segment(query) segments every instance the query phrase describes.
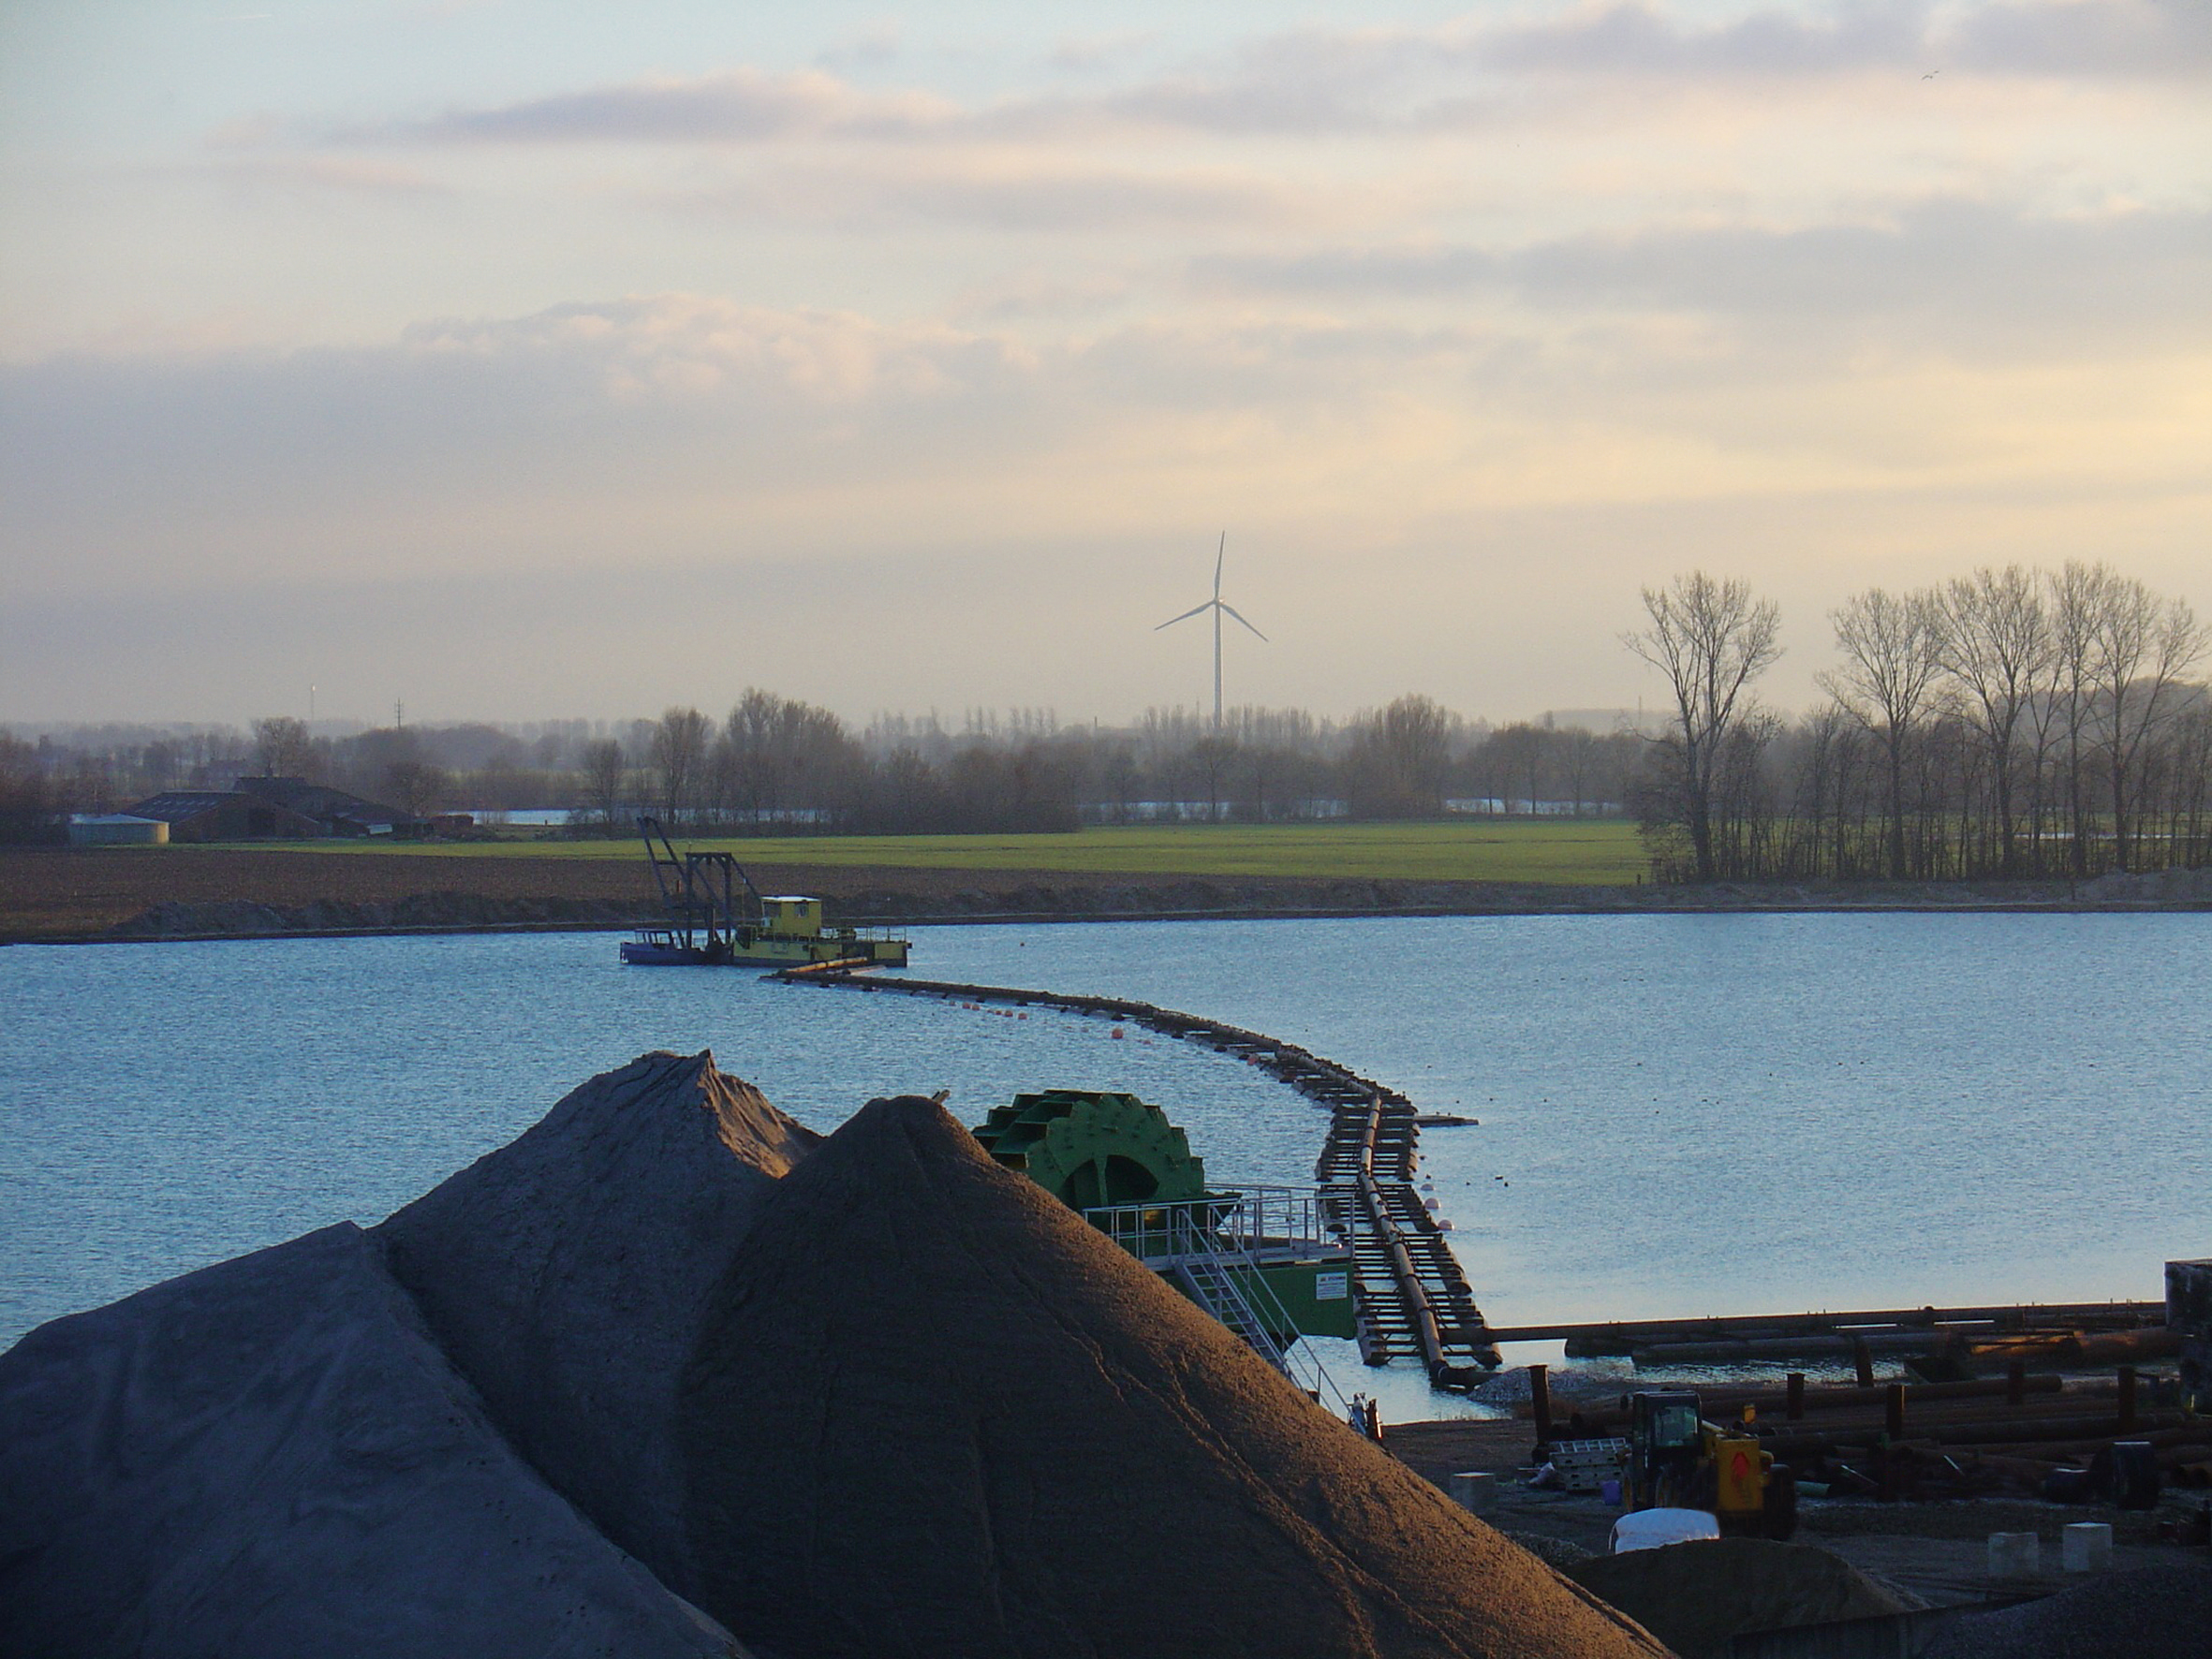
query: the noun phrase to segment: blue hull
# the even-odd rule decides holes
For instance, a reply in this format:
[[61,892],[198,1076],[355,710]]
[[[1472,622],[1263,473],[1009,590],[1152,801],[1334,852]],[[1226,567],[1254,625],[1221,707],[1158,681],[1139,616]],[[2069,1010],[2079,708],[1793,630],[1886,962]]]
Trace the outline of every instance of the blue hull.
[[703,950],[637,941],[627,941],[620,946],[620,961],[629,965],[709,965],[711,960]]

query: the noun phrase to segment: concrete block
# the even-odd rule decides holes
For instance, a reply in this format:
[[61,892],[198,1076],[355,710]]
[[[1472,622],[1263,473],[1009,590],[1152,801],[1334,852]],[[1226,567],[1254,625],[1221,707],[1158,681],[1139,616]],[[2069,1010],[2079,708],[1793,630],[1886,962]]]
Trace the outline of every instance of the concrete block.
[[1456,1472],[1448,1476],[1448,1493],[1453,1500],[1474,1513],[1486,1513],[1494,1504],[1497,1486],[1496,1475],[1484,1472]]
[[2039,1535],[2033,1533],[1992,1533],[1988,1538],[1988,1569],[1992,1577],[2002,1578],[2035,1577],[2041,1570]]
[[2089,1572],[2108,1570],[2112,1564],[2113,1533],[2109,1523],[2083,1522],[2065,1525],[2062,1534],[2062,1559],[2064,1569],[2069,1572]]

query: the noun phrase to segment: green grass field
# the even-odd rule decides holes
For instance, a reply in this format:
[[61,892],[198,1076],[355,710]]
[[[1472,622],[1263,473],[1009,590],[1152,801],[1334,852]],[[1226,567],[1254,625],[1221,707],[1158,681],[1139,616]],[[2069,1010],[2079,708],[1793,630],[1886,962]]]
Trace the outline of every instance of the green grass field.
[[[746,863],[959,871],[1026,870],[1141,876],[1265,876],[1628,885],[1647,866],[1634,827],[1628,823],[1476,821],[1402,824],[1196,825],[1090,829],[1068,834],[785,837],[699,840],[678,838],[678,846],[728,849]],[[504,840],[465,843],[321,842],[288,844],[298,851],[401,854],[429,858],[513,857],[597,859],[643,857],[636,841]]]

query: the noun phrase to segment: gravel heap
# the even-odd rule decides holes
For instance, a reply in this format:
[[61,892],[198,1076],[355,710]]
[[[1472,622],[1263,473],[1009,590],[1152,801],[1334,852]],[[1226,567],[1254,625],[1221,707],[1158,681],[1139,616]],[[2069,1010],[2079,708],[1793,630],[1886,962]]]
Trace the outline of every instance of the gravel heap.
[[727,1276],[684,1386],[682,1432],[690,1476],[689,1541],[702,1570],[693,1598],[744,1637],[790,1659],[834,1655],[1291,1655],[1651,1656],[1662,1652],[1648,1637],[1317,1407],[1216,1323],[1030,1182],[997,1167],[939,1106],[912,1097],[870,1103],[768,1195]]
[[1879,1583],[1838,1556],[1813,1546],[1743,1536],[1688,1542],[1611,1556],[1596,1556],[1567,1568],[1570,1577],[1644,1625],[1685,1659],[1726,1659],[1734,1635],[1907,1611],[1923,1605]]
[[824,1142],[700,1056],[652,1054],[576,1090],[540,1123],[369,1232],[340,1225],[41,1328],[0,1358],[0,1652],[53,1655],[526,1659],[680,1659],[760,1651],[787,1659],[838,1655],[1155,1659],[1159,1652],[1378,1659],[1653,1659],[1663,1651],[1635,1624],[1470,1516],[1304,1396],[1219,1326],[1027,1181],[995,1166],[966,1131],[928,1100],[875,1101]]
[[348,1223],[160,1285],[105,1308],[50,1322],[0,1357],[0,1653],[152,1659],[295,1659],[308,1654],[537,1659],[616,1653],[674,1659],[741,1652],[605,1539],[515,1455],[440,1354],[371,1241]]
[[705,1051],[694,1057],[653,1053],[576,1089],[533,1128],[407,1206],[376,1230],[388,1248],[394,1274],[418,1301],[440,1346],[475,1387],[513,1446],[613,1540],[681,1592],[690,1575],[682,1527],[683,1474],[674,1439],[675,1391],[714,1290],[766,1194],[821,1138],[784,1115],[748,1084],[721,1073]]
[[2212,1564],[2197,1560],[2109,1573],[2049,1597],[1960,1619],[1946,1625],[1924,1652],[1924,1659],[2204,1659],[2212,1653]]

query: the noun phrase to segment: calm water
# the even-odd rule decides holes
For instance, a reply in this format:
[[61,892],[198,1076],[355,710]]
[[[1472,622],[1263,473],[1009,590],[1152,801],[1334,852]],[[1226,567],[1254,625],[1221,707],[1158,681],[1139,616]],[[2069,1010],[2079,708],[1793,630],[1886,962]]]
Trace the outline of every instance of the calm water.
[[[934,976],[1132,995],[1270,1031],[1406,1089],[1423,1109],[1470,1112],[1482,1126],[1426,1131],[1422,1146],[1478,1299],[1493,1321],[2160,1294],[2162,1260],[2212,1252],[2212,916],[1880,916],[1464,918],[940,929],[917,935],[916,971]],[[927,1002],[767,984],[745,973],[621,970],[610,934],[6,948],[0,963],[0,1343],[48,1318],[343,1217],[369,1223],[525,1127],[568,1088],[645,1050],[706,1048],[803,1121],[826,1130],[872,1094],[944,1089],[967,1121],[1023,1088],[1127,1087],[1171,1108],[1217,1179],[1307,1182],[1326,1116],[1261,1073],[1209,1051],[1040,1011],[1023,1020]]]

